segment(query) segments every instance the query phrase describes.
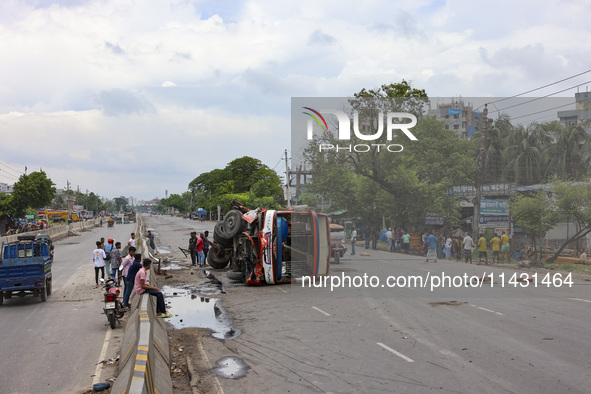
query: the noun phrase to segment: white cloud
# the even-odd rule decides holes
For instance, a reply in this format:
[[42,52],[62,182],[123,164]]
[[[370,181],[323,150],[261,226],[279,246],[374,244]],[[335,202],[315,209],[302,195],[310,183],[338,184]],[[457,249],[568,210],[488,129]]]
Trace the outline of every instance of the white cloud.
[[[532,1],[484,3],[455,0],[390,2],[384,1],[316,1],[282,2],[262,0],[218,2],[211,0],[87,0],[8,0],[0,2],[0,84],[2,91],[0,98],[0,156],[20,166],[30,162],[54,172],[61,179],[79,177],[79,182],[93,181],[87,188],[109,196],[123,194],[149,198],[165,189],[182,193],[187,183],[201,172],[225,166],[228,161],[245,154],[258,157],[271,166],[289,143],[289,105],[291,96],[342,96],[386,83],[409,80],[432,95],[511,95],[588,69],[590,32],[588,26],[591,10],[578,2],[546,2],[544,7]],[[121,191],[128,186],[123,180],[148,174],[157,187],[138,181],[134,191]],[[24,146],[25,141],[43,141],[42,147]]]

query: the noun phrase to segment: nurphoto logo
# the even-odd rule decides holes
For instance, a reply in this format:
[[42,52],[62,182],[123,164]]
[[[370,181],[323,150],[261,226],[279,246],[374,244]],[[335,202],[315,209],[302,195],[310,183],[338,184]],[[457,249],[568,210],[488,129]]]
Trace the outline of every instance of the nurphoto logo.
[[[316,110],[310,107],[301,107],[306,111],[302,112],[309,117],[307,124],[307,139],[311,141],[314,137],[314,123],[317,124],[322,132],[329,132],[328,124],[325,118],[322,114],[331,114],[337,117],[338,123],[338,141],[351,141],[351,122],[353,125],[353,133],[356,138],[363,141],[377,141],[384,135],[384,114],[379,111],[377,122],[377,131],[373,134],[364,134],[360,129],[359,113],[354,111],[352,122],[350,118],[344,111],[335,109],[324,109]],[[417,120],[416,116],[410,113],[402,112],[388,112],[385,117],[386,119],[386,139],[389,143],[396,136],[395,131],[399,130],[405,134],[410,140],[416,141],[417,139],[410,130],[413,127],[417,124]],[[380,143],[339,145],[324,143],[319,145],[319,152],[333,150],[337,151],[362,152],[367,152],[371,150],[380,151],[384,149],[390,152],[402,152],[403,146],[399,144]],[[410,123],[399,123],[401,119],[410,119]]]

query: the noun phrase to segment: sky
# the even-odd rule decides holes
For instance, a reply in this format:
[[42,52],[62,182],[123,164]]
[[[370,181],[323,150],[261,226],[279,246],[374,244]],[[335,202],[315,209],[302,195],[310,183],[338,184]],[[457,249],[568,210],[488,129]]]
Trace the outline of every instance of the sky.
[[[290,148],[290,97],[347,97],[360,90],[405,80],[432,96],[507,97],[590,70],[591,0],[505,1],[488,2],[429,0],[387,1],[157,0],[1,0],[0,11],[0,182],[14,183],[27,166],[28,172],[43,169],[61,190],[69,184],[111,199],[120,195],[148,199],[186,191],[189,182],[203,172],[225,167],[228,162],[248,154],[281,173],[285,170],[284,151]],[[591,74],[587,74],[536,93],[541,96],[591,80]],[[559,95],[573,97],[576,88]]]

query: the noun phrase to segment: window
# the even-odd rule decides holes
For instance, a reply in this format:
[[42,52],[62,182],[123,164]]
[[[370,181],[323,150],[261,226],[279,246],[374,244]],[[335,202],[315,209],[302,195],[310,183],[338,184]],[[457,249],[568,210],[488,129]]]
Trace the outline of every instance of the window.
[[459,128],[459,124],[455,124],[454,127],[455,130],[458,130]]
[[449,125],[445,125],[445,129],[448,130],[449,130]]

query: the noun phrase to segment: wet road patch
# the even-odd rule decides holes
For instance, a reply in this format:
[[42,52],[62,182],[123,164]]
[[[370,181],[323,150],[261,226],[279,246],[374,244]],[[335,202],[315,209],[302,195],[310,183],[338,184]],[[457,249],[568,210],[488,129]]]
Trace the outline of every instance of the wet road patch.
[[235,357],[224,357],[217,362],[217,367],[213,369],[214,374],[225,378],[236,379],[245,376],[248,372],[249,367],[242,359]]

